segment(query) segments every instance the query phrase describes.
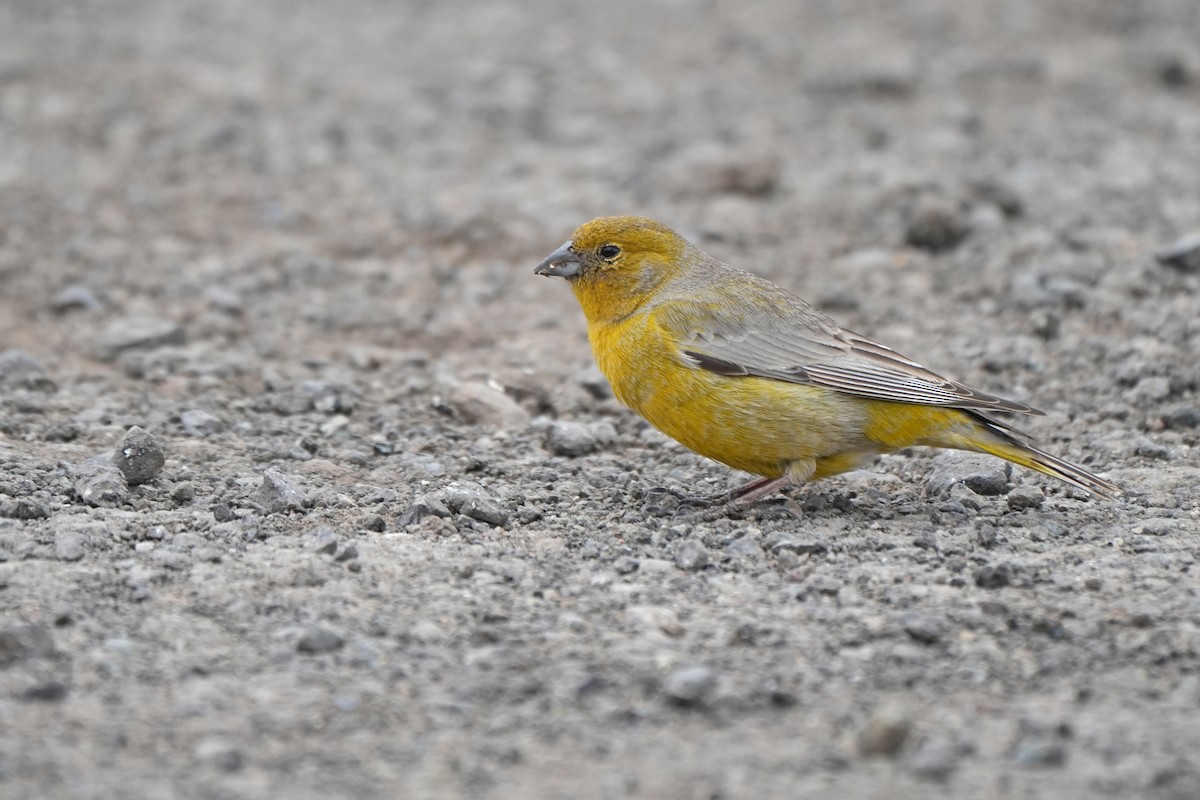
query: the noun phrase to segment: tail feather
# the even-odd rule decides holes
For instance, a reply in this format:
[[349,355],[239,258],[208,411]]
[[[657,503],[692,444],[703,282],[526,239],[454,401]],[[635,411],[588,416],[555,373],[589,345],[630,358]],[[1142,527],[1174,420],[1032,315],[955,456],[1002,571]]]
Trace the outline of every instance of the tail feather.
[[1052,476],[1103,498],[1114,499],[1123,494],[1121,488],[1079,466],[1046,452],[1035,446],[1031,438],[993,418],[979,414],[974,415],[994,437],[991,441],[973,437],[969,448],[990,454],[1027,468]]

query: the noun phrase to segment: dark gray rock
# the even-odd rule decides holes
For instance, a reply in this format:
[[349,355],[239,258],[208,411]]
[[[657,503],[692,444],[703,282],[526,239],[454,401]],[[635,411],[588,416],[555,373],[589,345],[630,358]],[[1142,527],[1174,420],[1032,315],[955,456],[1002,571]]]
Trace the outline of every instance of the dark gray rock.
[[1185,272],[1200,272],[1200,233],[1193,233],[1177,240],[1170,245],[1164,247],[1155,252],[1155,258],[1161,264]]
[[508,512],[497,503],[489,499],[481,497],[473,497],[463,502],[458,511],[466,516],[496,527],[505,527],[509,522],[510,518]]
[[975,495],[994,496],[1006,493],[1012,465],[1001,459],[981,454],[952,451],[944,451],[937,454],[927,481],[928,492],[936,496],[950,495],[953,485],[959,484],[966,485]]
[[401,528],[408,528],[426,517],[431,516],[446,518],[452,516],[452,512],[448,506],[438,498],[426,495],[420,495],[401,513],[396,524]]
[[165,457],[162,445],[156,437],[140,427],[134,425],[127,432],[113,457],[113,463],[124,473],[127,483],[132,486],[148,482],[158,476],[165,464]]
[[908,245],[931,251],[938,252],[952,249],[962,242],[971,231],[970,221],[960,206],[948,200],[932,197],[921,197],[909,212],[905,232],[905,240]]
[[342,635],[329,629],[319,626],[313,626],[304,633],[297,642],[296,648],[298,652],[305,654],[320,654],[332,652],[341,649],[345,643]]
[[947,624],[944,619],[932,615],[916,612],[910,612],[901,617],[905,632],[914,640],[923,644],[935,644],[941,640],[947,631]]

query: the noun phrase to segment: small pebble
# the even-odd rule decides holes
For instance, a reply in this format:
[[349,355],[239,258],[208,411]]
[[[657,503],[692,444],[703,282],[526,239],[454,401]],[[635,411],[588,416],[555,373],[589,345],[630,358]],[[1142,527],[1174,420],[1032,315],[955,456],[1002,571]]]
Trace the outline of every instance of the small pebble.
[[925,779],[941,781],[947,779],[956,767],[961,756],[962,749],[947,742],[936,740],[928,740],[921,743],[908,761],[908,766],[914,775]]
[[466,516],[496,527],[505,527],[509,522],[509,514],[495,502],[489,499],[479,497],[469,499],[460,506],[459,511]]
[[136,350],[149,350],[171,345],[183,345],[186,339],[184,327],[173,321],[147,317],[120,317],[114,320],[97,335],[95,342],[95,351],[98,358],[103,361],[112,361],[125,352]]
[[709,562],[709,553],[703,545],[693,540],[685,539],[678,544],[675,550],[674,559],[677,566],[686,571],[694,571],[704,568]]
[[190,409],[181,413],[180,421],[184,431],[187,435],[201,437],[222,433],[227,427],[223,420],[205,411],[197,409]]
[[127,483],[132,486],[148,482],[156,477],[161,471],[165,463],[163,447],[157,438],[140,427],[134,425],[126,433],[113,458],[113,463],[124,473]]
[[86,537],[78,531],[67,531],[57,535],[55,542],[55,556],[58,560],[71,562],[81,560],[86,552]]
[[1065,765],[1066,759],[1066,750],[1064,744],[1060,742],[1040,737],[1023,738],[1016,746],[1013,752],[1013,761],[1020,766],[1037,767],[1061,767]]
[[859,750],[863,755],[880,755],[891,756],[897,754],[908,737],[912,727],[911,718],[904,709],[897,705],[888,704],[877,709],[859,732],[857,739]]
[[125,500],[128,493],[128,484],[122,471],[114,464],[111,455],[92,457],[76,468],[75,492],[82,501],[93,506],[112,506],[121,504]]
[[26,497],[21,497],[0,502],[0,517],[23,520],[39,519],[49,517],[49,507],[43,502]]
[[925,197],[918,201],[912,210],[905,231],[905,240],[909,245],[934,252],[949,250],[957,246],[971,232],[970,223],[965,214],[954,204],[939,198]]
[[14,389],[31,389],[41,391],[52,391],[56,386],[47,376],[44,368],[41,363],[27,353],[17,350],[7,350],[0,353],[0,387]]
[[333,555],[337,550],[338,544],[337,537],[331,529],[327,528],[322,528],[317,530],[313,537],[313,548],[316,552]]
[[1191,234],[1179,239],[1172,244],[1164,247],[1155,252],[1155,258],[1161,264],[1185,272],[1200,272],[1200,232]]
[[297,642],[296,648],[298,652],[306,654],[320,654],[339,650],[344,644],[344,639],[340,634],[320,626],[314,626],[305,632]]
[[923,644],[934,644],[941,640],[946,631],[946,624],[943,619],[932,615],[914,612],[904,615],[902,623],[906,632],[914,640]]
[[621,556],[613,561],[613,569],[619,574],[630,574],[638,570],[640,565],[638,559],[628,556]]
[[453,514],[444,502],[434,497],[422,495],[414,499],[411,505],[401,513],[397,521],[398,528],[408,528],[426,517],[431,516],[447,518]]
[[299,486],[297,480],[290,476],[286,476],[273,469],[266,469],[263,474],[263,480],[253,498],[268,513],[281,513],[289,511],[303,511],[309,502],[306,495]]
[[942,451],[934,459],[934,465],[927,479],[927,485],[930,493],[936,496],[950,495],[952,487],[956,484],[964,485],[977,495],[994,496],[1005,493],[1012,468],[1006,461],[986,455],[953,451]]
[[525,427],[530,419],[528,413],[497,384],[474,381],[460,381],[445,378],[438,387],[438,394],[434,400],[434,407],[444,409],[466,424],[495,429],[516,429]]
[[33,685],[22,692],[22,699],[29,701],[44,702],[55,702],[63,700],[68,692],[65,684],[59,681],[50,680]]
[[40,625],[32,624],[20,624],[0,629],[0,667],[4,667],[23,660],[33,658],[46,658],[54,655],[55,649],[50,632]]
[[1012,577],[1011,567],[1005,563],[998,564],[988,564],[981,567],[975,572],[974,577],[975,584],[982,588],[1001,588],[1010,584]]
[[682,705],[698,705],[704,701],[717,684],[717,674],[705,665],[692,665],[678,668],[671,672],[664,681],[664,692],[672,702]]
[[103,304],[90,287],[84,284],[72,284],[59,291],[52,300],[52,307],[54,311],[61,313],[73,310],[83,310],[90,311],[102,309]]
[[1200,427],[1200,408],[1189,406],[1174,409],[1162,415],[1161,419],[1165,428],[1172,429],[1188,429]]
[[553,454],[568,457],[577,457],[596,451],[604,444],[608,444],[616,439],[616,431],[608,422],[592,423],[585,423],[570,421],[556,421],[549,428],[546,439],[546,446]]
[[1021,484],[1008,493],[1006,500],[1008,507],[1014,510],[1022,510],[1041,507],[1045,499],[1045,495],[1041,488],[1032,484]]

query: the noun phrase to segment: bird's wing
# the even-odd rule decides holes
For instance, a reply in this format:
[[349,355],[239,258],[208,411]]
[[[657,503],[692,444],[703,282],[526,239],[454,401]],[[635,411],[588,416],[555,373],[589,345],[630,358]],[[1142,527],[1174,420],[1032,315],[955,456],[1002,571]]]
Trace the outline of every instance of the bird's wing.
[[730,376],[754,376],[801,384],[826,387],[843,393],[878,400],[983,411],[1042,414],[1028,405],[985,394],[935,373],[878,342],[841,328],[830,318],[774,286],[765,283],[756,287],[765,290],[743,303],[704,303],[677,300],[659,310],[659,320],[679,342],[681,358],[691,366]]

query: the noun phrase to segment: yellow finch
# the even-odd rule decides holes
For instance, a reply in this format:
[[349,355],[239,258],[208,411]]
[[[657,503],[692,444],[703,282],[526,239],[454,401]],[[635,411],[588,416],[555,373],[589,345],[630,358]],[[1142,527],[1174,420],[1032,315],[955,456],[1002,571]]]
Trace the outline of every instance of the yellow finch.
[[880,453],[916,445],[984,452],[1055,477],[1100,496],[1112,497],[1121,493],[1114,484],[1035,447],[1028,437],[993,416],[994,412],[1041,414],[1027,405],[985,394],[941,376],[885,346],[842,328],[833,320],[771,282],[717,261],[660,223],[641,217],[604,217],[587,222],[536,268],[536,274],[566,278],[583,310],[595,359],[618,399],[671,438],[703,456],[761,477],[726,496],[748,503],[776,489],[855,469]]

